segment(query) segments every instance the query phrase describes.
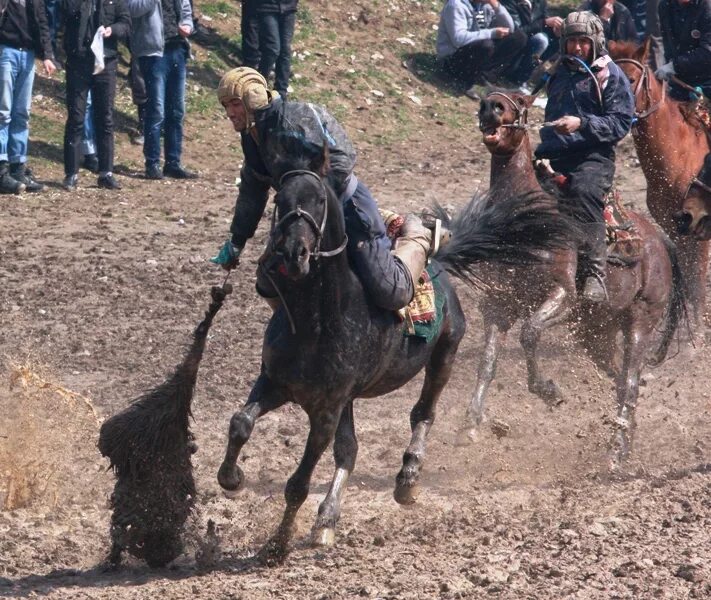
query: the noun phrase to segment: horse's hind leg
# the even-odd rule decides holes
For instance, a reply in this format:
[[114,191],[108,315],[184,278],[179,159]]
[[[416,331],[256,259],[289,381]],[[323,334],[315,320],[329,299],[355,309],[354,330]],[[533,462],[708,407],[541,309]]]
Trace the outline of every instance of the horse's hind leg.
[[312,473],[323,453],[333,438],[340,418],[339,412],[331,413],[324,411],[309,415],[310,423],[310,429],[304,453],[300,463],[293,475],[288,480],[285,490],[286,507],[280,524],[276,532],[262,549],[259,554],[260,561],[268,565],[278,564],[284,560],[288,551],[288,545],[293,535],[295,520],[299,509],[308,496]]
[[562,400],[562,394],[555,382],[542,376],[539,369],[538,358],[538,345],[542,331],[547,329],[560,322],[566,317],[568,308],[567,293],[562,286],[557,286],[542,305],[522,325],[520,340],[526,359],[528,375],[528,387],[529,391],[539,396],[550,406],[558,405]]
[[636,426],[635,412],[638,398],[640,373],[651,336],[652,331],[646,331],[644,325],[633,322],[623,328],[624,340],[624,352],[623,365],[617,381],[617,413],[610,466],[614,470],[627,458],[631,450]]
[[419,493],[418,479],[424,458],[426,437],[434,421],[437,402],[442,391],[450,377],[452,367],[459,343],[463,334],[463,327],[461,331],[449,332],[447,337],[440,338],[427,366],[424,384],[418,401],[411,411],[410,418],[412,434],[410,443],[403,456],[403,466],[396,478],[396,486],[394,492],[394,497],[397,502],[404,505],[414,503]]
[[244,482],[243,472],[236,462],[241,449],[248,440],[252,432],[256,420],[268,412],[283,405],[289,399],[277,390],[266,375],[261,374],[253,387],[246,404],[239,412],[235,412],[230,421],[228,444],[225,456],[218,472],[218,482],[226,492],[237,492],[242,486]]
[[340,516],[340,504],[350,475],[354,468],[358,450],[358,444],[354,427],[353,403],[351,400],[342,411],[336,432],[333,450],[336,468],[328,493],[318,509],[318,516],[312,532],[312,539],[314,544],[328,546],[333,544],[335,540],[335,528]]

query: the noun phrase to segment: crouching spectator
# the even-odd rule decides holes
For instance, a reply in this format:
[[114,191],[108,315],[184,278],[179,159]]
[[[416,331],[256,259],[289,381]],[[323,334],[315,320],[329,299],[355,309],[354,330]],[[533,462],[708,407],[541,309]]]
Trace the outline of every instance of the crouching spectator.
[[[65,176],[63,187],[70,192],[76,188],[81,157],[85,118],[87,109],[87,94],[91,92],[94,133],[98,158],[98,187],[115,191],[122,188],[113,175],[114,142],[113,115],[117,76],[117,40],[126,38],[130,32],[131,20],[125,0],[64,0],[64,46],[66,54],[67,116],[64,139],[64,160]],[[103,56],[104,68],[95,74],[95,56],[91,47],[93,39],[99,30],[103,40]]]
[[[137,58],[146,87],[147,99],[144,117],[144,138],[145,178],[153,180],[161,180],[166,176],[178,179],[195,179],[197,175],[185,169],[181,164],[187,64],[190,52],[188,38],[193,30],[192,10],[189,0],[127,0],[132,19],[131,51],[133,57]],[[165,162],[162,172],[160,168],[161,146],[161,131],[163,131],[165,148]]]
[[35,181],[31,171],[26,167],[29,132],[29,118],[35,70],[35,51],[41,57],[46,74],[50,76],[56,71],[47,22],[44,0],[10,0],[2,3],[3,8],[0,20],[0,193],[18,194],[26,190],[34,192],[41,191],[44,186]]
[[514,25],[510,15],[504,6],[497,0],[484,0],[480,2],[472,2],[468,0],[448,0],[441,14],[437,40],[437,57],[445,73],[464,84],[468,88],[465,93],[474,100],[479,98],[474,86],[479,85],[488,85],[491,80],[496,81],[518,60],[528,41],[526,34],[521,31],[514,31]]
[[[523,31],[527,37],[527,45],[516,66],[507,74],[507,78],[516,86],[524,85],[529,79],[534,69],[539,63],[544,54],[550,54],[554,49],[549,50],[552,40],[559,38],[563,21],[561,17],[548,15],[547,0],[500,0],[511,16],[516,31]],[[523,92],[529,91],[522,87]]]

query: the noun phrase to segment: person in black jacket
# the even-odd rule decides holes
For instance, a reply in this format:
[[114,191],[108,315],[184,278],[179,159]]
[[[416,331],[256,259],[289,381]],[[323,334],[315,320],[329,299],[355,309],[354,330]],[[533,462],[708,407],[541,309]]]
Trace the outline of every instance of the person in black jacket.
[[525,83],[530,77],[534,69],[544,54],[550,54],[549,48],[551,40],[559,37],[563,21],[561,17],[548,15],[547,0],[501,0],[501,4],[507,9],[514,23],[515,30],[524,32],[528,39],[527,44],[516,67],[508,73],[508,79],[516,85]]
[[636,42],[638,39],[638,34],[633,15],[627,7],[622,3],[615,0],[591,0],[582,4],[580,10],[590,10],[599,17],[603,25],[605,37],[607,41],[632,41]]
[[[655,73],[659,79],[671,80],[673,74],[687,84],[699,88],[707,98],[711,100],[711,0],[662,0],[659,6],[659,13],[665,53],[667,63],[659,67]],[[706,155],[704,165],[693,183],[711,196],[711,152]],[[669,94],[678,99],[686,100],[689,92],[671,82]]]
[[294,33],[298,0],[262,0],[257,3],[255,8],[259,25],[259,44],[260,58],[258,71],[267,79],[273,69],[275,72],[274,88],[283,99],[287,99],[291,59],[291,43]]
[[[67,57],[66,70],[66,86],[67,118],[64,137],[64,160],[65,176],[63,187],[70,192],[76,188],[81,154],[83,126],[86,111],[87,95],[91,90],[93,115],[99,165],[98,187],[115,191],[121,187],[112,175],[114,146],[113,127],[113,117],[117,72],[117,40],[126,39],[130,32],[131,20],[125,0],[64,0],[63,8],[64,22],[64,46]],[[97,31],[103,39],[103,70],[95,69],[97,59],[91,47]]]
[[0,0],[0,193],[11,193],[18,194],[24,191],[41,191],[44,187],[35,181],[31,172],[26,166],[29,132],[29,116],[35,70],[34,64],[35,52],[41,57],[45,71],[50,77],[56,70],[43,0]]

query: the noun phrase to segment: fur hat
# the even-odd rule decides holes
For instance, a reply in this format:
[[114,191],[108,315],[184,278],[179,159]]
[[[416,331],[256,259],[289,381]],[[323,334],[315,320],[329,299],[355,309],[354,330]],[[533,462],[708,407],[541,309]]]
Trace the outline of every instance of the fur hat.
[[590,62],[594,62],[597,58],[607,52],[603,26],[598,16],[591,12],[587,11],[580,11],[578,12],[571,12],[566,18],[563,24],[561,35],[563,49],[567,50],[565,45],[569,37],[586,37],[592,42],[593,48],[593,56]]

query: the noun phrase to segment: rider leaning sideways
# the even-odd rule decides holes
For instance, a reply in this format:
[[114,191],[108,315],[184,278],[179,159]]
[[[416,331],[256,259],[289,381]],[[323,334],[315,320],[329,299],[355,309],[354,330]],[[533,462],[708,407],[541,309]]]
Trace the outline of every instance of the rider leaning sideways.
[[[324,145],[328,146],[329,164],[328,179],[332,182],[343,206],[348,240],[347,252],[353,266],[371,300],[382,308],[396,310],[406,306],[412,299],[415,285],[423,271],[430,248],[431,233],[414,215],[407,215],[394,251],[375,201],[369,190],[353,173],[356,157],[355,151],[343,128],[323,107],[307,103],[285,101],[276,93],[268,90],[266,80],[256,70],[241,66],[226,73],[218,85],[218,97],[236,131],[240,133],[244,158],[238,195],[231,227],[231,237],[212,261],[229,270],[235,267],[245,244],[254,234],[267,202],[270,188],[279,189],[281,176],[289,169],[290,157],[312,156],[316,158],[323,153]],[[273,286],[269,274],[275,265],[266,254],[260,261],[257,278],[257,291],[274,309],[278,304],[278,292]]]
[[562,48],[565,53],[555,70],[548,84],[548,100],[545,112],[546,125],[541,130],[541,142],[536,151],[536,157],[550,159],[551,167],[567,176],[569,184],[568,195],[576,200],[578,206],[575,212],[583,222],[589,234],[583,249],[588,258],[589,270],[583,292],[585,299],[594,302],[602,302],[607,296],[605,285],[606,249],[606,229],[603,216],[605,194],[611,189],[615,170],[615,146],[630,131],[634,113],[634,102],[628,79],[607,54],[602,24],[597,16],[589,12],[572,12],[564,21],[561,38]]
[[[711,99],[711,0],[662,0],[659,6],[660,21],[664,45],[665,57],[668,62],[657,69],[656,74],[659,79],[671,80],[674,75],[688,85],[700,88],[706,97]],[[704,164],[695,182],[711,194],[711,152],[706,155]],[[688,100],[688,91],[671,82],[670,94],[678,100]]]

